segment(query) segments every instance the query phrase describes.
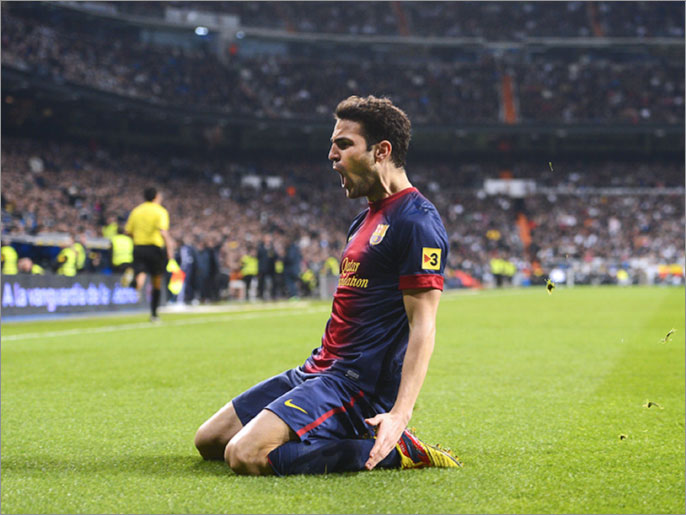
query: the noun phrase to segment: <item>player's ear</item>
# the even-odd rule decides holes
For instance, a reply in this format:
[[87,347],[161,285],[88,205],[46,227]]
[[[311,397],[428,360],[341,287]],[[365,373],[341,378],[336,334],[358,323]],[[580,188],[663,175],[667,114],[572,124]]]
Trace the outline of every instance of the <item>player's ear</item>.
[[391,143],[387,140],[382,140],[375,145],[374,154],[375,162],[380,162],[390,158],[392,151],[392,147]]

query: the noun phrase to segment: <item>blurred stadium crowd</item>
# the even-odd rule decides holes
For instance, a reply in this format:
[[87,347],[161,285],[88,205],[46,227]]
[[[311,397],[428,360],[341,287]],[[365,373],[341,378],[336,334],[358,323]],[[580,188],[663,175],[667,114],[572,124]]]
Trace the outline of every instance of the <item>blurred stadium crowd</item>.
[[[206,48],[172,49],[133,40],[126,31],[104,25],[96,30],[90,25],[74,23],[65,13],[57,12],[37,18],[35,10],[2,12],[2,44],[3,64],[33,71],[60,83],[66,81],[152,102],[220,110],[228,114],[272,118],[330,119],[330,98],[341,98],[363,91],[382,91],[403,106],[415,123],[498,122],[501,115],[500,93],[504,77],[512,77],[516,85],[513,102],[519,106],[519,121],[678,123],[683,112],[684,83],[683,60],[678,55],[640,54],[627,63],[617,59],[610,63],[605,52],[582,49],[553,56],[526,53],[506,56],[497,60],[484,53],[467,60],[414,59],[407,55],[397,62],[387,61],[380,67],[374,59],[357,56],[334,60],[328,55],[277,56],[243,55],[239,45],[234,45],[227,63]],[[344,10],[337,3],[307,2],[305,21],[310,19],[313,27],[327,27],[319,18],[341,21],[346,16],[355,17],[356,9],[368,9],[394,17],[393,4],[418,18],[417,27],[479,27],[489,31],[487,37],[508,33],[503,26],[487,23],[489,12],[500,20],[513,18],[536,20],[547,28],[588,25],[585,3],[579,2],[456,2],[452,9],[440,9],[440,2],[347,2]],[[598,11],[617,14],[626,33],[660,34],[652,22],[665,9],[683,21],[683,4],[676,2],[627,10],[639,17],[622,19],[622,2],[599,2]],[[261,20],[281,18],[266,16],[271,10],[290,12],[300,2],[209,2],[210,8],[260,12],[254,15]],[[526,37],[541,37],[540,27],[521,23],[512,26],[526,27]],[[146,2],[122,2],[131,10],[146,9]],[[384,27],[371,17],[368,21],[375,27]],[[540,11],[542,17],[531,16],[528,10]],[[663,29],[670,34],[679,32],[670,26]],[[332,15],[331,11],[346,13],[344,17]],[[464,9],[468,14],[464,20],[459,15]],[[431,13],[449,14],[443,18]],[[550,25],[540,22],[550,18]]]
[[[366,204],[346,199],[336,174],[324,162],[254,163],[199,161],[132,153],[113,156],[107,150],[61,143],[46,147],[27,140],[3,141],[3,172],[2,211],[3,234],[12,236],[70,233],[76,238],[97,239],[110,224],[124,222],[130,209],[142,200],[142,190],[150,183],[163,184],[164,204],[170,212],[172,235],[178,241],[180,265],[203,250],[209,253],[204,270],[190,273],[216,284],[220,279],[226,290],[231,278],[240,279],[244,256],[255,256],[266,234],[273,238],[276,271],[293,241],[299,250],[298,275],[328,273],[326,258],[337,258],[344,245],[346,225]],[[639,282],[638,271],[653,268],[651,280],[657,280],[657,265],[684,262],[684,219],[683,168],[674,164],[635,164],[610,162],[589,166],[583,163],[566,164],[553,173],[543,162],[538,170],[527,164],[517,168],[517,175],[535,178],[540,189],[520,203],[505,195],[488,195],[479,185],[484,177],[498,177],[498,166],[466,162],[457,166],[417,164],[407,170],[414,185],[430,197],[443,216],[450,239],[451,250],[447,274],[464,283],[464,273],[479,282],[491,273],[491,260],[496,257],[512,262],[530,281],[543,280],[542,274],[555,267],[578,263],[576,281],[612,282],[611,269],[631,269],[632,281]],[[532,247],[527,252],[517,220],[518,211],[527,215]],[[271,188],[265,179],[258,183],[242,181],[245,176],[279,177],[278,187]],[[219,286],[194,289],[215,292],[201,297],[208,300],[219,295]],[[95,270],[102,271],[109,267],[107,258],[99,258]],[[180,254],[182,246],[188,246],[185,260]],[[307,289],[310,293],[317,286],[311,283]]]
[[[331,120],[332,103],[349,95],[382,91],[407,112],[415,125],[523,123],[633,125],[684,124],[684,52],[600,49],[581,46],[560,51],[485,52],[468,50],[462,57],[391,52],[380,67],[377,56],[368,54],[331,56],[313,51],[264,54],[244,51],[239,40],[223,58],[208,47],[161,45],[132,36],[125,25],[94,19],[81,24],[68,9],[14,8],[2,3],[2,68],[30,71],[57,85],[74,84],[163,106],[182,106],[263,120]],[[160,185],[177,245],[177,259],[187,275],[181,301],[195,302],[260,293],[243,278],[269,275],[272,289],[262,295],[270,298],[314,294],[322,277],[336,275],[337,259],[345,243],[347,225],[366,203],[348,200],[325,159],[205,156],[113,149],[98,144],[2,136],[2,244],[33,236],[56,242],[65,233],[91,250],[82,270],[109,273],[112,269],[107,242],[150,184]],[[410,148],[409,179],[439,208],[450,237],[451,250],[446,273],[450,286],[475,286],[497,277],[526,283],[542,282],[555,267],[574,272],[576,281],[597,283],[683,281],[684,245],[684,162],[585,160],[551,164],[511,160],[505,165],[488,161],[414,162]],[[571,37],[684,38],[683,2],[450,2],[407,2],[86,2],[78,7],[125,17],[164,18],[166,8],[204,10],[240,16],[243,26],[282,30],[295,34],[315,32],[367,36],[477,38],[492,41]],[[534,180],[536,188],[521,198],[486,192],[483,179],[512,177]],[[49,272],[58,268],[53,255],[27,255]],[[517,118],[507,119],[508,106],[516,106]],[[512,99],[503,92],[511,85]],[[293,291],[293,275],[300,287]]]
[[295,32],[317,32],[338,34],[485,38],[491,40],[515,40],[527,37],[585,37],[590,35],[613,37],[684,37],[683,25],[679,22],[683,17],[683,7],[675,3],[650,6],[648,2],[640,2],[637,9],[627,9],[627,5],[637,2],[584,2],[580,1],[504,2],[457,2],[447,10],[443,2],[360,2],[354,1],[342,3],[317,1],[309,2],[181,2],[103,2],[113,11],[127,14],[163,18],[166,7],[191,8],[238,15],[246,26],[279,29]]

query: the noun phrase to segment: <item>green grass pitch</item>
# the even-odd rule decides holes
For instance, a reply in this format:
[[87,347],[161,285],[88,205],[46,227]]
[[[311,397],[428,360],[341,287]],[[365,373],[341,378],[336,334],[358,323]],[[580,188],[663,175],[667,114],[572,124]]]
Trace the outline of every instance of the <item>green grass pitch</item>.
[[[1,513],[684,513],[684,392],[684,288],[556,288],[551,296],[541,287],[521,290],[445,293],[439,311],[436,350],[411,423],[421,438],[453,448],[466,466],[458,470],[379,471],[311,477],[238,477],[221,462],[202,462],[192,445],[196,428],[233,396],[272,374],[300,364],[319,342],[331,303],[317,302],[213,314],[166,314],[161,325],[148,325],[146,315],[3,324],[1,356]],[[671,328],[676,330],[670,341],[660,342]]]

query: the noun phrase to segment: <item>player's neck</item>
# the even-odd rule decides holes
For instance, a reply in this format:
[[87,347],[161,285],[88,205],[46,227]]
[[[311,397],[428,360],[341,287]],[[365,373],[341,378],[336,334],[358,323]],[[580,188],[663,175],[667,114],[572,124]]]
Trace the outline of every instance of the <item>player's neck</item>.
[[378,187],[371,193],[367,197],[368,201],[373,203],[393,195],[412,186],[405,172],[404,168],[388,167],[380,169]]

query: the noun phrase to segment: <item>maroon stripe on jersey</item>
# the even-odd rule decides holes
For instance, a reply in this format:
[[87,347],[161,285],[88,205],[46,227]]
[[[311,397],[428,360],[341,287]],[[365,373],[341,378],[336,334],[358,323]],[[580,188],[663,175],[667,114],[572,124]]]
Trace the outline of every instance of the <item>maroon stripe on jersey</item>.
[[399,277],[398,289],[401,290],[407,289],[428,288],[443,290],[444,279],[441,275],[435,274],[418,274],[416,275],[408,275]]
[[320,425],[325,421],[336,413],[345,412],[354,405],[357,400],[364,396],[364,392],[360,391],[356,394],[352,398],[343,405],[332,409],[325,413],[309,424],[298,430],[296,434],[300,437],[304,434],[315,428]]

